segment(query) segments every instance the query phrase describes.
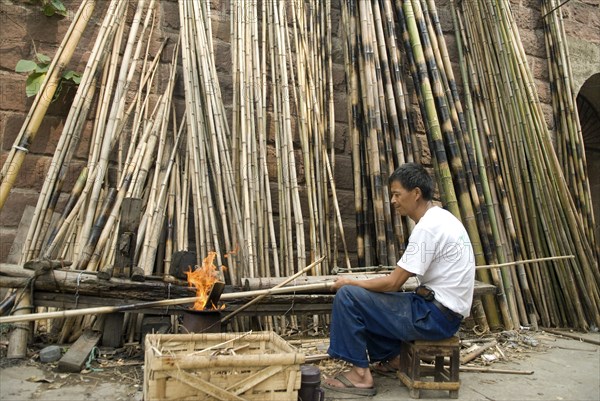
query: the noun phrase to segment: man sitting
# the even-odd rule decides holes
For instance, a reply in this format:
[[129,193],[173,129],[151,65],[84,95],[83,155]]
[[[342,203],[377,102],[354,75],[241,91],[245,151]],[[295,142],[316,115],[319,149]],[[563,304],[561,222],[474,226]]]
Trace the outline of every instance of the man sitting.
[[[469,316],[474,289],[475,261],[469,237],[462,223],[453,214],[432,204],[433,180],[420,164],[406,163],[393,172],[388,181],[391,194],[391,204],[400,215],[410,217],[416,224],[410,236],[407,247],[393,272],[386,276],[365,280],[353,280],[343,277],[337,278],[332,287],[337,293],[334,299],[330,332],[330,346],[328,352],[331,357],[343,360],[353,365],[350,370],[325,380],[323,386],[330,390],[367,396],[377,394],[368,362],[384,361],[372,368],[382,370],[393,370],[399,367],[398,354],[401,340],[410,341],[422,339],[435,340],[451,337],[458,331],[463,317]],[[420,285],[416,292],[399,292],[407,279],[416,275]]]

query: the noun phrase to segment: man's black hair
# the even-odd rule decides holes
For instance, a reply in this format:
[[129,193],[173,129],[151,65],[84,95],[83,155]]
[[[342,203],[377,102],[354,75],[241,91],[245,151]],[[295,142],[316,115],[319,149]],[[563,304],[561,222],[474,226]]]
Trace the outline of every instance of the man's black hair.
[[407,190],[412,190],[418,187],[421,191],[422,195],[425,200],[432,200],[433,194],[433,180],[429,174],[422,165],[415,163],[406,163],[397,168],[390,176],[388,180],[388,184],[397,181]]

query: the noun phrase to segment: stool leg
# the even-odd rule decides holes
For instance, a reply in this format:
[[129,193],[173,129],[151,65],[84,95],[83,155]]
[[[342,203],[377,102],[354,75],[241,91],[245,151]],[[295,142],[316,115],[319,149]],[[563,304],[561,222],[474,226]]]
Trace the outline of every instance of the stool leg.
[[460,355],[460,351],[458,347],[453,350],[452,355],[450,359],[450,381],[457,382],[459,381]]
[[435,359],[434,381],[437,382],[445,381],[444,378],[444,357],[442,356],[436,356]]
[[[455,382],[459,382],[460,355],[460,350],[457,346],[453,351],[450,360],[449,372],[450,376],[450,381]],[[458,390],[451,390],[449,393],[450,398],[454,399],[458,398]]]
[[399,371],[403,373],[408,374],[409,357],[409,353],[408,350],[410,346],[410,345],[404,342],[401,343],[400,352],[400,362]]
[[[421,381],[420,363],[421,359],[419,350],[412,346],[411,351],[410,372],[410,376],[413,381]],[[420,389],[410,388],[410,394],[411,398],[420,399]]]

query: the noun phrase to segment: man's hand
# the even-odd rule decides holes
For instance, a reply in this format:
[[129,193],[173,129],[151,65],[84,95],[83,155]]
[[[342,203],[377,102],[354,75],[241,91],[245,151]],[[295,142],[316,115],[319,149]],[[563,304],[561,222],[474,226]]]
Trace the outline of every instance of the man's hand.
[[345,277],[338,277],[333,283],[331,287],[331,290],[335,292],[336,291],[343,286],[348,284],[354,281]]

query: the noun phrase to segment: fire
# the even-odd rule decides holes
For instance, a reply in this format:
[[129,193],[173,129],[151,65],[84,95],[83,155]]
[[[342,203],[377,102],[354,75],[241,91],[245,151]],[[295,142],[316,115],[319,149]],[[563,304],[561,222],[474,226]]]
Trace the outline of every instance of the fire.
[[[208,256],[203,261],[202,266],[198,266],[195,270],[186,272],[189,285],[196,287],[196,295],[198,298],[193,307],[194,310],[204,310],[208,301],[212,289],[215,282],[219,281],[219,272],[213,262],[216,256],[216,252],[209,252]],[[214,304],[210,307],[217,309]]]

